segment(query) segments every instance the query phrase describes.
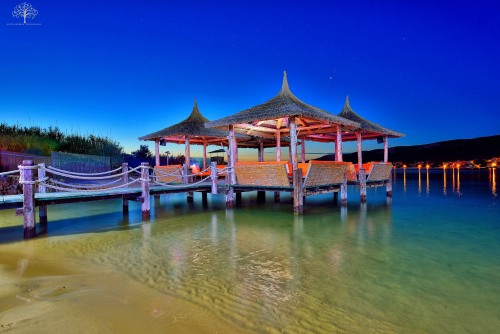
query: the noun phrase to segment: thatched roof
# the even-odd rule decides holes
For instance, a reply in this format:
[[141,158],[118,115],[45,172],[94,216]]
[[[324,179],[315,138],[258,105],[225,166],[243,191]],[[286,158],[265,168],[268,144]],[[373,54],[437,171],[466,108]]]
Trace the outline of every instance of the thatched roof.
[[[189,136],[190,138],[197,137],[203,137],[213,139],[219,138],[224,139],[227,137],[227,132],[222,130],[205,128],[204,124],[210,121],[201,114],[198,108],[196,100],[195,99],[192,111],[188,118],[178,123],[147,135],[138,138],[141,140],[152,140],[152,141],[160,139],[173,139],[170,141],[182,141],[185,136]],[[179,140],[175,140],[176,136]]]
[[[346,97],[346,101],[342,110],[338,115],[341,117],[357,122],[361,125],[361,134],[363,139],[373,139],[382,136],[386,135],[391,138],[396,138],[405,136],[404,134],[397,132],[381,126],[375,123],[365,119],[352,110],[349,101],[349,97]],[[355,133],[354,136],[344,136],[343,140],[355,140]],[[349,138],[353,137],[354,139]]]
[[[216,127],[221,128],[231,125],[235,125],[235,131],[248,134],[263,135],[276,132],[276,129],[288,128],[288,117],[298,117],[298,127],[306,127],[310,129],[317,126],[324,128],[324,124],[330,124],[339,125],[353,129],[359,127],[358,123],[332,114],[323,110],[305,103],[300,100],[292,94],[289,88],[287,80],[286,72],[284,72],[282,87],[280,91],[276,96],[264,103],[223,118],[210,122],[205,125],[208,129]],[[287,132],[281,129],[281,132]]]
[[[171,143],[184,144],[186,136],[190,138],[190,144],[200,145],[204,143],[216,145],[222,145],[227,146],[227,140],[228,132],[226,131],[214,128],[205,128],[204,124],[210,121],[199,112],[196,100],[195,99],[192,111],[188,118],[176,124],[145,136],[139,137],[139,140],[151,141],[164,140]],[[264,147],[274,147],[276,144],[274,140],[245,135],[237,133],[235,135],[239,147],[248,148],[254,148],[260,145],[259,141],[263,141]],[[289,140],[284,139],[281,146],[289,146]]]

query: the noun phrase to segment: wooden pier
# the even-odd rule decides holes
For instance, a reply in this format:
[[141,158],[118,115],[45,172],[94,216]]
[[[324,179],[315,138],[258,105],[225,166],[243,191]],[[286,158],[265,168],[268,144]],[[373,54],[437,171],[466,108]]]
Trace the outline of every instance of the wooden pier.
[[[0,209],[16,208],[16,214],[24,217],[24,239],[32,238],[39,234],[46,233],[48,221],[47,206],[58,204],[115,199],[122,199],[124,215],[128,213],[128,201],[140,202],[143,220],[150,220],[150,196],[155,195],[175,193],[186,193],[188,201],[192,200],[192,193],[201,192],[205,201],[208,193],[215,194],[220,193],[225,194],[227,207],[233,207],[235,195],[237,203],[241,198],[241,192],[257,191],[259,199],[264,199],[266,191],[275,192],[275,200],[279,200],[279,192],[288,192],[292,194],[294,206],[294,212],[300,214],[303,210],[303,198],[312,195],[328,193],[340,194],[342,206],[347,204],[347,186],[352,185],[360,188],[360,202],[366,202],[366,187],[386,186],[388,198],[392,195],[391,164],[374,164],[366,177],[364,168],[359,171],[359,178],[354,171],[354,180],[350,163],[336,162],[312,162],[290,171],[286,162],[270,162],[238,163],[232,168],[219,169],[214,161],[210,167],[197,174],[190,174],[186,165],[177,165],[150,167],[147,162],[133,169],[126,164],[115,170],[99,173],[77,173],[65,171],[42,164],[34,165],[32,161],[25,160],[18,170],[0,174],[0,176],[19,173],[19,182],[24,190],[22,194],[0,196]],[[39,232],[36,231],[35,207],[39,207]]]

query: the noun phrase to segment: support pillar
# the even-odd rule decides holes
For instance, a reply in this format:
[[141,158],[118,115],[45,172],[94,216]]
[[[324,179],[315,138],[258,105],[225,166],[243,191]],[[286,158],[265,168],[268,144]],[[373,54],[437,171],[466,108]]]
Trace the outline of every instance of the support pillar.
[[341,195],[341,205],[345,206],[346,204],[347,206],[347,174],[344,174],[344,177],[343,182],[342,182],[340,191]]
[[301,162],[304,163],[306,162],[306,149],[305,140],[305,136],[302,136],[301,145]]
[[[122,182],[123,184],[127,184],[129,181],[128,167],[128,163],[122,163]],[[129,211],[129,206],[128,199],[127,199],[124,197],[123,196],[122,203],[122,210],[124,215],[128,215]]]
[[335,161],[343,162],[342,143],[342,136],[341,127],[339,124],[337,127],[337,131],[335,145]]
[[388,197],[392,197],[392,170],[388,180],[386,182],[386,196]]
[[264,160],[264,145],[262,139],[260,142],[259,140],[258,156],[258,160],[259,162],[263,162]]
[[361,145],[362,141],[361,134],[360,132],[356,132],[357,144],[357,152],[358,166],[358,170],[361,170],[362,166],[362,149]]
[[203,145],[203,169],[204,171],[207,167],[207,144],[206,140],[204,140]]
[[235,163],[235,157],[236,151],[234,126],[229,124],[228,148],[228,171],[227,169],[228,179],[227,177],[228,182],[226,196],[226,208],[232,208],[234,205],[234,190],[232,186],[236,183],[236,177],[234,169]]
[[141,203],[142,217],[143,221],[150,219],[150,190],[149,163],[143,162],[141,165],[141,177],[142,199],[142,205]]
[[236,206],[241,207],[242,201],[242,193],[240,192],[236,192],[235,194]]
[[387,163],[388,161],[388,137],[386,134],[383,139],[384,141],[384,162]]
[[[257,191],[257,202],[260,203],[264,203],[266,200],[266,195],[265,191]],[[279,192],[278,193],[279,195]]]
[[155,166],[160,166],[160,139],[156,139],[155,142]]
[[361,203],[365,203],[366,201],[366,172],[362,167],[360,170],[359,168],[359,173],[360,191],[360,199]]
[[[48,222],[47,213],[47,206],[45,205],[40,205],[39,208],[39,234],[43,234],[47,233]],[[45,193],[46,191],[46,186],[42,184],[43,183],[46,176],[45,169],[45,165],[46,164],[42,163],[37,166],[39,166],[38,171],[38,179],[40,183],[38,185],[38,192],[41,193]]]
[[[183,174],[182,172],[183,178],[183,183],[186,184],[190,183],[190,178],[187,177],[191,174],[191,171],[188,165],[187,164],[183,164]],[[193,192],[189,192],[189,190],[186,194],[186,198],[187,202],[193,202],[194,200],[194,196]]]
[[20,172],[20,182],[23,188],[23,209],[24,231],[24,239],[32,238],[36,236],[35,207],[34,185],[33,170],[33,161],[29,160],[23,160],[22,165],[19,166]]
[[303,196],[302,181],[303,183],[302,174],[302,169],[298,168],[293,170],[293,201],[294,213],[297,214],[302,214],[303,212]]
[[212,163],[211,161],[211,170],[210,168],[211,174],[211,183],[212,181],[211,192],[213,194],[217,194],[217,164],[214,160]]

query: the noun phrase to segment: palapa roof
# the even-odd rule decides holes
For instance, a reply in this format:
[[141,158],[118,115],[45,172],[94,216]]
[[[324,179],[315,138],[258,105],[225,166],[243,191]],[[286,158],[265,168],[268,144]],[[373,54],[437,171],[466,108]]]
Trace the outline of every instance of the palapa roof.
[[360,124],[356,122],[337,116],[318,108],[305,103],[292,94],[289,88],[287,80],[286,72],[284,72],[283,82],[280,92],[273,98],[261,104],[226,117],[210,122],[205,125],[208,129],[216,127],[221,128],[234,125],[236,131],[250,135],[257,135],[270,138],[278,131],[286,135],[289,131],[288,126],[288,117],[296,117],[297,125],[297,129],[302,131],[301,128],[306,132],[315,133],[319,130],[323,132],[331,131],[339,125],[344,128],[355,129],[359,128]]
[[[187,136],[190,140],[190,144],[196,144],[200,145],[206,143],[216,145],[223,145],[227,146],[227,131],[215,128],[207,128],[203,125],[210,121],[202,115],[198,108],[196,98],[191,114],[184,120],[178,123],[147,135],[138,138],[141,140],[149,141],[164,140],[173,143],[184,144]],[[236,133],[236,137],[239,147],[253,148],[259,146],[259,140],[263,141],[265,147],[275,146],[274,142],[264,138],[258,138],[254,136],[248,136]],[[289,142],[285,140],[283,146],[289,145]]]
[[[351,108],[348,95],[346,101],[342,110],[338,115],[342,117],[357,122],[361,124],[361,133],[362,139],[373,139],[377,138],[381,136],[387,136],[393,138],[404,137],[405,135],[401,133],[397,132],[381,126],[375,123],[365,119],[359,115]],[[356,140],[355,134],[349,134],[342,139],[346,141],[352,140]],[[351,139],[352,136],[355,139]]]
[[141,140],[152,140],[152,141],[164,139],[169,142],[184,143],[185,138],[187,135],[190,139],[190,143],[195,144],[202,144],[204,140],[219,142],[221,141],[227,140],[227,132],[222,130],[205,128],[204,124],[210,121],[201,114],[198,108],[196,100],[195,99],[192,111],[188,118],[178,123],[147,135],[138,138]]

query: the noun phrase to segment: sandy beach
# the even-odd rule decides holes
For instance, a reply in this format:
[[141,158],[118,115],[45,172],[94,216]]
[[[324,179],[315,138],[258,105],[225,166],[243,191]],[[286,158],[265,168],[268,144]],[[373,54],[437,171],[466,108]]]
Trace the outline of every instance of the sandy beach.
[[17,333],[142,333],[164,332],[187,333],[245,333],[243,329],[234,327],[202,308],[192,304],[155,291],[133,281],[125,274],[99,268],[86,263],[65,265],[61,264],[62,258],[47,254],[42,258],[15,246],[2,245],[0,254],[0,332]]

